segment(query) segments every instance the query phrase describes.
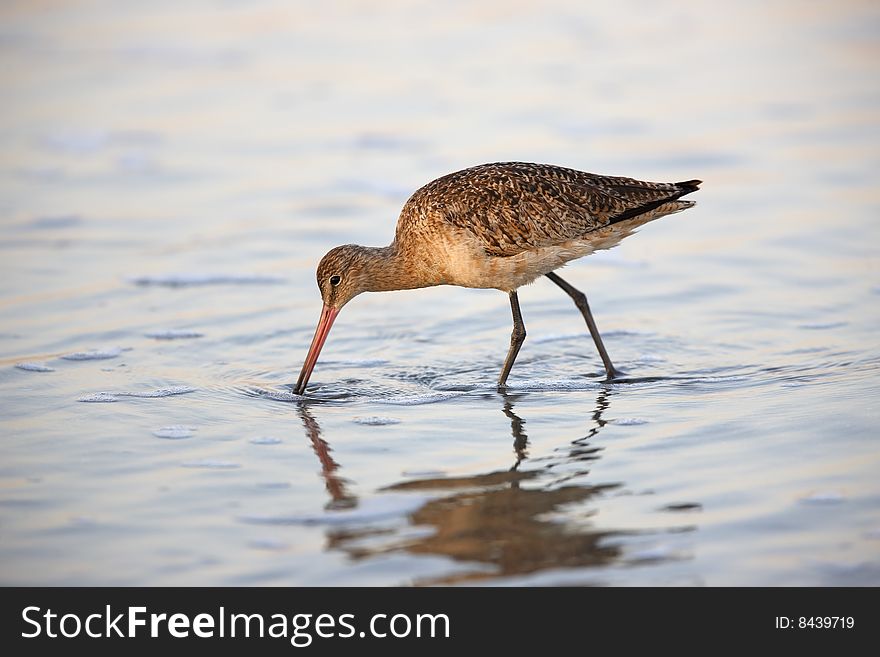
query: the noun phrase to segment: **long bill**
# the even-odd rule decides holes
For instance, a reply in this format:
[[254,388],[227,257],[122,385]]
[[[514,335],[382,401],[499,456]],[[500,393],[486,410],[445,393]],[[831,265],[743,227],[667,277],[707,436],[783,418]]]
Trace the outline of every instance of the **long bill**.
[[325,304],[322,310],[318,325],[294,391],[297,395],[302,395],[310,377],[322,348],[335,319],[339,312],[339,309]]

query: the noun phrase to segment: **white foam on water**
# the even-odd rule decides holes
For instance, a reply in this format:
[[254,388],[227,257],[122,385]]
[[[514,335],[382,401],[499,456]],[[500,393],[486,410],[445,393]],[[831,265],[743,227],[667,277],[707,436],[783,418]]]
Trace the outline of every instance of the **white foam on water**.
[[520,380],[508,381],[507,388],[518,390],[543,391],[566,390],[585,390],[594,389],[597,384],[593,381],[577,379],[559,380]]
[[370,416],[368,417],[356,417],[352,419],[353,423],[369,426],[379,426],[397,424],[401,422],[401,420],[395,418],[379,416]]
[[169,425],[153,431],[153,435],[159,438],[177,440],[191,437],[194,433],[195,427],[180,425]]
[[96,403],[110,403],[119,401],[119,398],[115,394],[103,392],[99,392],[77,398],[79,402]]
[[451,391],[449,392],[436,392],[423,394],[407,395],[395,397],[370,399],[372,402],[384,404],[406,406],[428,404],[443,401],[464,395],[464,392]]
[[100,360],[115,358],[122,353],[123,349],[119,347],[111,347],[113,348],[98,349],[67,354],[61,356],[62,359],[75,361]]
[[181,467],[199,469],[236,469],[241,467],[241,464],[229,461],[209,459],[186,461],[181,463]]
[[166,330],[158,330],[145,333],[145,336],[151,338],[159,340],[169,340],[184,339],[199,338],[204,336],[204,334],[196,331],[183,329],[168,329]]
[[46,365],[42,363],[32,362],[22,362],[20,363],[16,363],[15,367],[21,370],[33,372],[52,372],[56,371],[55,369]]
[[306,399],[305,395],[298,395],[289,391],[270,388],[265,388],[257,386],[248,386],[243,390],[250,396],[265,398],[276,401],[289,402],[294,402]]
[[330,510],[320,513],[311,513],[284,515],[248,515],[239,519],[245,523],[272,525],[319,525],[328,526],[368,524],[380,521],[402,518],[420,508],[430,498],[426,496],[389,494],[360,500],[358,507],[339,510]]
[[302,400],[306,398],[305,396],[285,391],[261,389],[254,389],[261,396],[275,401],[290,402],[294,402]]
[[149,391],[127,391],[111,392],[105,391],[83,396],[78,399],[78,401],[85,402],[112,402],[119,401],[124,398],[161,398],[194,392],[198,389],[188,386],[172,386],[167,388],[162,388]]
[[188,386],[178,385],[180,386],[172,386],[165,388],[161,388],[149,391],[137,392],[126,391],[114,393],[108,393],[123,397],[146,398],[159,398],[195,392],[196,388]]
[[282,440],[278,438],[274,437],[264,436],[266,437],[260,437],[252,438],[249,442],[256,445],[272,445],[281,444]]
[[636,418],[620,418],[608,420],[609,423],[620,426],[634,426],[643,425],[649,423],[649,421],[644,419]]
[[134,284],[144,286],[184,287],[191,286],[216,285],[240,285],[263,284],[277,284],[286,282],[284,278],[273,276],[257,274],[222,274],[200,273],[174,273],[162,275],[146,275],[127,279]]
[[840,492],[835,490],[830,490],[826,491],[819,491],[808,494],[799,498],[799,501],[806,504],[827,505],[839,504],[846,501],[847,497]]

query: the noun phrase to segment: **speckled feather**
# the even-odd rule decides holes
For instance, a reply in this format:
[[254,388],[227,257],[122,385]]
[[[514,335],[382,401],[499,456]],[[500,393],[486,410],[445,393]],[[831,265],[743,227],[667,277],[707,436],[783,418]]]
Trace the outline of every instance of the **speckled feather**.
[[[510,291],[595,250],[612,247],[643,223],[694,205],[678,198],[697,189],[699,181],[676,183],[643,182],[630,178],[597,175],[552,165],[511,162],[479,165],[438,178],[416,191],[404,205],[397,223],[395,238],[387,247],[339,246],[328,252],[317,268],[317,280],[325,303],[338,309],[361,292],[419,288],[445,284]],[[335,285],[329,282],[333,276],[341,277]]]
[[467,230],[479,240],[486,253],[493,256],[512,256],[530,249],[557,245],[586,236],[590,233],[614,223],[617,218],[635,218],[643,207],[646,214],[666,203],[670,205],[663,214],[691,207],[692,202],[676,202],[679,197],[696,189],[699,182],[665,183],[646,182],[624,177],[603,176],[558,166],[517,162],[506,162],[481,165],[446,175],[431,182],[416,191],[403,207],[398,225],[398,240],[409,232],[430,227],[426,224],[442,222]]

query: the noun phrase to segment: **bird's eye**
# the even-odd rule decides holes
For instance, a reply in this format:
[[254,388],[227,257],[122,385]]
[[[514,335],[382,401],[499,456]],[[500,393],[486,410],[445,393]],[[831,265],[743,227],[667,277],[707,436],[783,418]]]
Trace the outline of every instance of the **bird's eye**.
[[341,281],[341,277],[338,275],[334,275],[329,278],[330,285],[334,286],[338,286]]

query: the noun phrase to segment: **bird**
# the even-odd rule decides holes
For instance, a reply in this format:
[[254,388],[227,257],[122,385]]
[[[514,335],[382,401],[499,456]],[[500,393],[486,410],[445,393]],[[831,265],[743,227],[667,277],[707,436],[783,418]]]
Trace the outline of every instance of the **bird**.
[[614,246],[646,222],[693,207],[694,201],[679,199],[699,189],[700,179],[671,183],[647,182],[621,176],[599,175],[561,166],[523,162],[496,162],[471,167],[436,178],[414,192],[400,212],[393,241],[386,247],[372,247],[350,244],[332,248],[319,262],[315,275],[323,303],[318,325],[293,392],[303,395],[325,341],[341,309],[360,293],[412,289],[443,285],[499,290],[508,294],[513,322],[510,344],[498,381],[499,388],[506,387],[507,379],[527,334],[516,290],[544,275],[563,290],[573,301],[582,314],[604,366],[608,383],[620,378],[621,372],[615,368],[603,343],[585,295],[555,272],[567,262]]

